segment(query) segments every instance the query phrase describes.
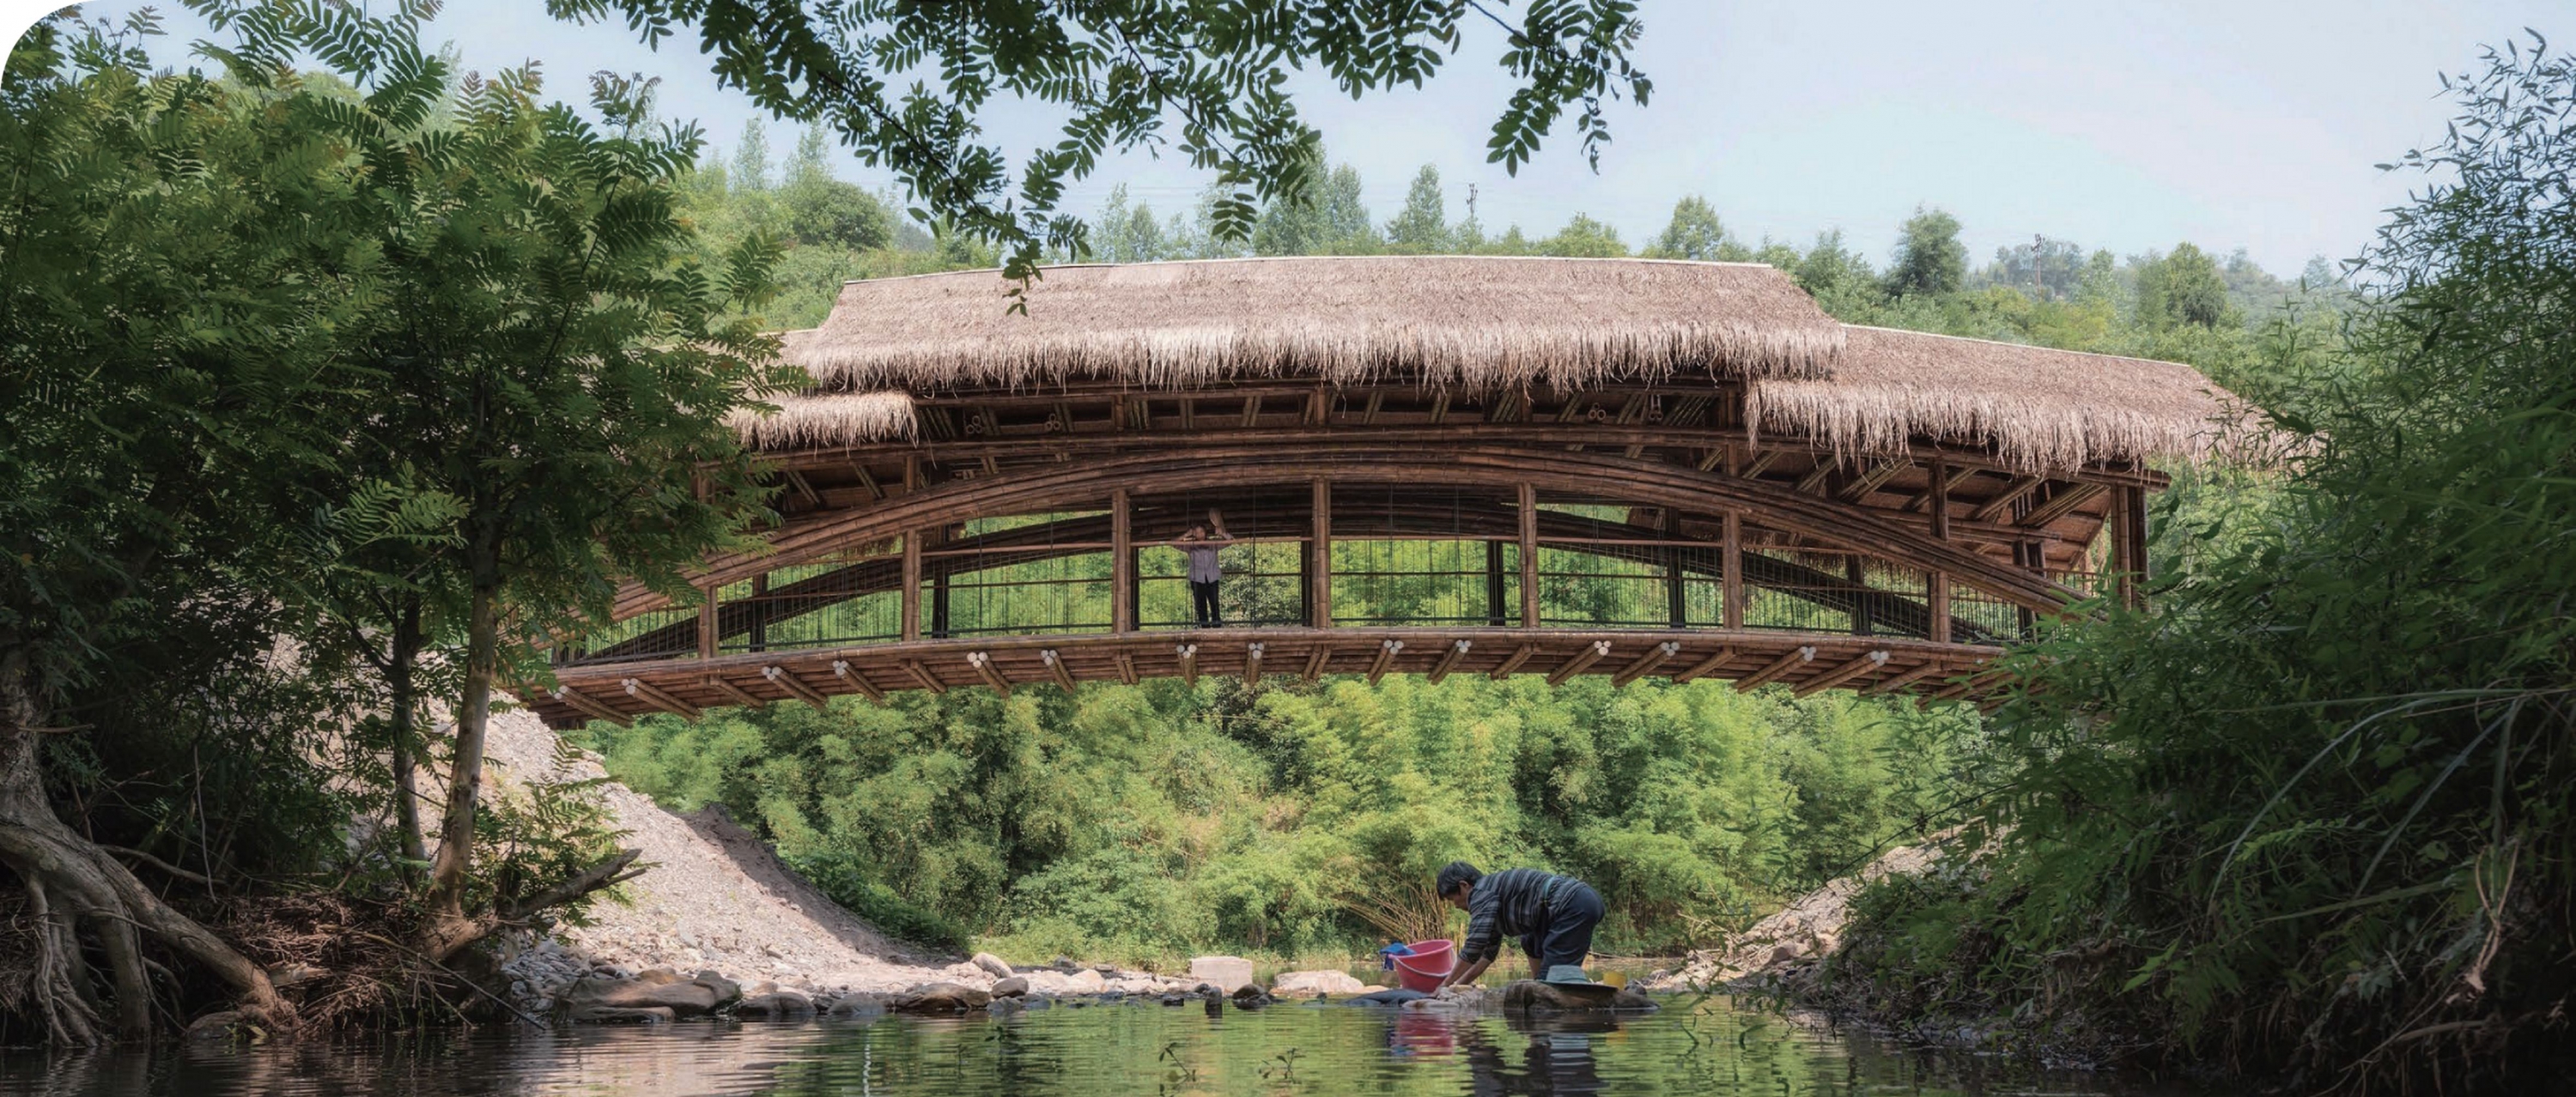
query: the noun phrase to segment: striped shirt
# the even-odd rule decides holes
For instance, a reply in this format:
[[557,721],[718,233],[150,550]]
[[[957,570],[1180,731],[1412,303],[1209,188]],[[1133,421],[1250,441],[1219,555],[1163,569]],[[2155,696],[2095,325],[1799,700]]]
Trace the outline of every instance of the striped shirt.
[[1546,904],[1552,882],[1560,889],[1571,886],[1575,881],[1539,870],[1523,868],[1500,871],[1479,878],[1468,899],[1469,927],[1458,954],[1461,964],[1499,957],[1502,938],[1522,938],[1547,926],[1549,915]]

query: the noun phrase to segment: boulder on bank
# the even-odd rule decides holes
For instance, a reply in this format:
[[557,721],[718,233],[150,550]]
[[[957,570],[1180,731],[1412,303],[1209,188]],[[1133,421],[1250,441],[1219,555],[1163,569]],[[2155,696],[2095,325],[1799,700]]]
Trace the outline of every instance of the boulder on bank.
[[997,979],[1007,979],[1013,977],[1016,973],[1008,963],[989,953],[978,952],[969,961],[977,968],[990,974]]
[[1607,997],[1577,994],[1551,984],[1534,980],[1519,980],[1508,985],[1503,991],[1503,1007],[1507,1010],[1581,1011],[1586,1010],[1652,1010],[1658,1008],[1652,1000],[1637,992],[1622,987]]
[[996,981],[990,992],[995,998],[1016,998],[1026,996],[1030,990],[1030,980],[1024,976],[1013,975]]
[[1282,998],[1322,995],[1345,996],[1364,994],[1373,989],[1347,972],[1338,970],[1308,970],[1284,973],[1275,979],[1271,991],[1273,995]]
[[1202,956],[1193,958],[1190,963],[1189,975],[1192,979],[1215,986],[1228,993],[1233,993],[1255,985],[1253,964],[1247,959],[1230,956]]
[[745,997],[736,1008],[737,1016],[769,1018],[794,1018],[814,1016],[817,1011],[813,1001],[802,993],[786,990],[776,990]]
[[[653,970],[630,980],[594,976],[571,983],[558,1000],[558,1006],[569,1020],[605,1020],[617,1015],[601,1011],[664,1009],[674,1017],[702,1016],[740,1000],[740,986],[710,971],[686,982],[676,981],[676,974]],[[655,981],[668,974],[669,981]]]
[[952,983],[940,983],[926,986],[896,997],[886,1002],[886,1008],[894,1012],[913,1013],[961,1013],[969,1010],[986,1008],[992,1000],[991,993]]

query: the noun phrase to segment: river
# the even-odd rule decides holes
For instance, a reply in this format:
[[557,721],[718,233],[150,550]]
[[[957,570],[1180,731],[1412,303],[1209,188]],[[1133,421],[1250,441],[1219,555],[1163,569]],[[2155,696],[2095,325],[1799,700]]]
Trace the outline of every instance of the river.
[[502,1027],[267,1046],[176,1047],[74,1056],[0,1056],[0,1097],[114,1095],[471,1097],[484,1094],[833,1095],[1003,1094],[1009,1097],[1122,1097],[1126,1095],[1453,1094],[1703,1094],[1772,1097],[1841,1094],[2218,1097],[2214,1092],[2098,1074],[2035,1071],[1995,1058],[1905,1051],[1859,1036],[1790,1023],[1751,1004],[1716,997],[1634,1017],[1542,1020],[1494,1015],[1456,1017],[1347,1006],[1285,1005],[1209,1018],[1200,1005],[1063,1005],[1010,1017],[829,1019],[809,1022],[707,1022],[649,1027],[588,1027],[547,1031]]

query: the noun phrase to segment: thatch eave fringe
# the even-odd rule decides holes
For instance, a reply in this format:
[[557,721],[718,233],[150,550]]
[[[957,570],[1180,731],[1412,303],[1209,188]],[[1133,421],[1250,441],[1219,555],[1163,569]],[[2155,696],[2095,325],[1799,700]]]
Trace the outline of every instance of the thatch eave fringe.
[[1747,388],[1747,430],[1803,437],[1841,457],[1904,453],[1918,437],[1993,448],[2000,464],[2030,473],[2073,470],[2096,462],[2162,460],[2195,463],[2226,456],[2246,419],[2232,398],[2189,366],[2174,363],[1854,325],[1831,379],[1757,379]]

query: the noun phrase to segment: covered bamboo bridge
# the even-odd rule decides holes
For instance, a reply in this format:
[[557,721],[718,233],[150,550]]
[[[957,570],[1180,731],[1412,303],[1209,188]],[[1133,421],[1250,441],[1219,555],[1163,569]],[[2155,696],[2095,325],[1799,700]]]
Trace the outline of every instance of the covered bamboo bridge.
[[[2226,395],[2182,365],[1841,325],[1773,267],[1748,264],[1464,257],[1247,259],[1049,269],[1013,315],[991,271],[850,283],[822,327],[787,335],[784,354],[812,384],[736,425],[774,463],[779,516],[764,551],[708,560],[694,605],[633,588],[619,594],[611,628],[557,647],[554,686],[526,698],[552,724],[888,692],[1230,675],[1457,674],[1698,678],[1982,699],[2000,645],[2093,596],[2135,602],[2145,572],[2146,497],[2167,484],[2148,462],[2208,457],[2220,439]],[[1177,537],[1213,516],[1226,526],[1219,624],[1194,622]]]

